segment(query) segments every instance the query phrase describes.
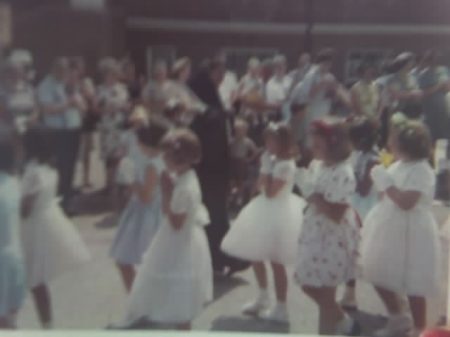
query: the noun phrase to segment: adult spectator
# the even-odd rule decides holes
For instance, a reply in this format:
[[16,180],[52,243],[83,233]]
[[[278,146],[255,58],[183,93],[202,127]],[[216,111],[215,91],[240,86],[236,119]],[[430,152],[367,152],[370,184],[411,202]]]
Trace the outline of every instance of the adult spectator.
[[82,115],[85,111],[86,107],[82,97],[77,88],[77,84],[79,79],[78,70],[70,64],[68,58],[58,58],[53,65],[50,74],[44,78],[37,88],[37,95],[43,116],[42,117],[43,126],[49,129],[49,133],[52,139],[51,143],[53,147],[56,168],[60,177],[59,182],[59,193],[62,197],[62,208],[70,214],[74,212],[70,207],[70,203],[73,191],[73,175],[77,152],[73,153],[78,149]]
[[449,139],[450,135],[449,112],[449,108],[447,104],[447,97],[450,87],[449,75],[447,69],[439,64],[438,55],[435,51],[428,51],[425,55],[422,62],[423,67],[418,76],[419,85],[424,94],[423,101],[423,109],[425,122],[429,128],[433,142],[439,139]]
[[311,62],[311,55],[308,53],[302,53],[299,58],[297,68],[291,71],[288,75],[291,81],[291,84],[289,92],[293,92],[292,91],[297,84],[301,82],[309,71],[312,65]]
[[392,110],[402,112],[409,118],[422,118],[422,103],[423,93],[420,89],[417,81],[415,77],[412,73],[415,65],[415,54],[408,52],[404,52],[397,56],[392,65],[392,70],[394,74],[391,78],[387,86],[388,91],[393,103]]
[[299,83],[293,90],[290,97],[290,104],[297,106],[305,106],[306,108],[300,130],[293,130],[298,132],[298,138],[303,145],[307,142],[309,129],[312,122],[331,113],[333,99],[336,95],[339,88],[339,84],[335,77],[331,72],[335,52],[331,49],[324,49],[317,54],[316,63],[305,76],[304,80]]
[[376,67],[372,64],[364,62],[358,67],[358,73],[359,79],[352,87],[350,92],[353,112],[358,115],[375,118],[378,118],[380,105],[380,98],[379,89],[374,80],[376,73]]
[[201,185],[204,202],[209,212],[211,222],[207,229],[214,269],[217,273],[223,273],[228,266],[231,272],[238,270],[242,267],[238,262],[224,255],[220,249],[221,242],[229,227],[229,222],[227,208],[228,195],[229,191],[230,165],[226,125],[227,119],[220,97],[218,89],[225,73],[225,65],[219,60],[211,60],[190,81],[191,90],[208,106],[204,114],[197,114],[193,122],[192,127],[200,139],[203,154],[201,163],[197,166],[197,171]]
[[273,64],[273,75],[267,83],[266,86],[266,101],[268,105],[272,106],[269,110],[269,116],[273,119],[280,119],[281,108],[286,99],[291,86],[292,82],[291,78],[286,74],[287,69],[286,58],[282,55],[278,55],[274,57]]
[[167,62],[160,60],[158,60],[153,67],[152,74],[150,79],[144,88],[142,94],[142,100],[145,106],[151,115],[158,116],[162,116],[165,109],[169,100],[168,90],[171,85],[171,81],[169,80]]

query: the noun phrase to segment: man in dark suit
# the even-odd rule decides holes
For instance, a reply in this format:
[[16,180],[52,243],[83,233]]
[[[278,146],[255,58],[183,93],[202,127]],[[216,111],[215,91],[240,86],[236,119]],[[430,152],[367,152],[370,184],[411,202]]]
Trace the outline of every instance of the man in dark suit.
[[192,79],[189,84],[192,90],[208,107],[204,113],[197,116],[193,121],[192,128],[199,138],[202,145],[203,156],[201,163],[197,166],[197,171],[202,190],[204,202],[210,214],[211,222],[207,228],[207,232],[213,261],[214,270],[219,273],[223,273],[228,266],[228,274],[246,268],[247,264],[231,258],[223,254],[220,249],[221,242],[229,227],[227,203],[229,188],[229,169],[230,165],[228,149],[227,124],[227,117],[220,98],[218,88],[223,79],[225,71],[225,64],[222,59],[218,58],[206,62]]

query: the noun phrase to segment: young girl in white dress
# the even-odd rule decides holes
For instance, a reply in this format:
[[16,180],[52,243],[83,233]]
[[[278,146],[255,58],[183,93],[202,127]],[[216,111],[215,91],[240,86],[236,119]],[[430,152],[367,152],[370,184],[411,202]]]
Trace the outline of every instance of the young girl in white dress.
[[213,292],[211,257],[204,228],[209,222],[208,212],[202,203],[200,186],[193,166],[200,161],[201,151],[199,140],[190,130],[178,129],[169,133],[163,143],[164,149],[164,157],[168,171],[164,172],[161,179],[163,220],[156,235],[144,257],[132,289],[127,314],[127,321],[131,323],[137,320],[144,318],[152,322],[173,324],[179,329],[189,330],[193,319],[202,311],[206,303],[212,300]]
[[297,183],[308,204],[305,214],[301,232],[298,242],[298,255],[295,279],[305,292],[319,307],[319,333],[326,335],[342,335],[355,333],[356,323],[346,315],[336,301],[336,291],[337,287],[355,279],[358,255],[359,233],[359,225],[356,213],[351,206],[351,199],[355,191],[356,183],[353,170],[348,160],[351,150],[346,124],[342,120],[328,118],[314,121],[311,126],[310,137],[315,160],[311,164],[309,169],[299,169],[297,179]]
[[146,127],[140,128],[137,132],[139,146],[142,156],[139,160],[135,160],[133,164],[135,171],[132,178],[132,196],[121,215],[117,234],[111,249],[111,257],[115,260],[117,264],[127,291],[130,291],[135,277],[135,266],[141,263],[142,256],[147,249],[157,230],[161,220],[161,196],[159,187],[161,174],[164,168],[164,163],[160,152],[159,145],[167,130],[165,127],[158,123],[153,123]]
[[0,134],[0,241],[0,330],[5,329],[16,329],[16,316],[24,301],[26,293],[26,289],[25,270],[19,233],[20,219],[20,185],[18,181],[12,174],[16,163],[15,157],[15,149],[13,136],[2,132]]
[[[295,160],[295,148],[291,130],[287,125],[271,123],[266,131],[266,151],[262,157],[260,175],[260,194],[251,201],[241,212],[225,237],[222,243],[222,250],[229,255],[253,262],[253,267],[259,290],[259,294],[255,301],[245,305],[243,312],[250,315],[261,315],[266,319],[283,322],[288,321],[288,314],[286,304],[286,298],[288,283],[285,266],[296,263],[296,239],[299,235],[305,201],[293,194],[296,169]],[[269,308],[270,305],[265,262],[270,262],[274,273],[277,303],[273,308]]]
[[399,296],[408,296],[414,325],[417,335],[426,327],[426,297],[439,291],[440,249],[438,230],[431,209],[435,186],[435,175],[428,161],[431,151],[431,143],[428,131],[421,122],[406,120],[392,128],[389,143],[397,161],[387,170],[380,166],[374,168],[371,175],[377,190],[382,193],[382,198],[365,220],[363,233],[362,258],[363,276],[370,282],[374,284],[390,315],[387,326],[378,332],[376,336],[399,336],[411,330],[411,318],[402,312],[402,307],[398,300]]
[[29,288],[32,290],[38,313],[42,326],[47,329],[52,327],[52,317],[51,302],[48,284],[53,280],[65,273],[71,271],[87,262],[91,257],[84,242],[76,228],[65,215],[60,206],[57,197],[58,176],[56,171],[51,165],[52,155],[48,141],[48,134],[42,130],[32,130],[26,135],[25,144],[27,163],[22,180],[22,192],[23,214],[22,232],[25,261]]

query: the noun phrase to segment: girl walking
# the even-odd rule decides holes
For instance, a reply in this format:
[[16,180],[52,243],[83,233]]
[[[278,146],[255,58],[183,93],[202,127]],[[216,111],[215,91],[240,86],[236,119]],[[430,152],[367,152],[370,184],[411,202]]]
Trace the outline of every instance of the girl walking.
[[131,177],[133,182],[131,187],[132,195],[120,218],[119,227],[113,244],[111,250],[111,256],[116,262],[120,271],[126,290],[130,292],[135,276],[135,266],[141,263],[141,259],[143,254],[147,249],[157,230],[160,222],[161,197],[159,185],[161,174],[164,168],[163,160],[160,154],[159,145],[161,140],[166,132],[166,128],[161,125],[153,122],[149,127],[141,127],[137,132],[137,136],[140,150],[143,156],[133,161],[134,167],[134,177]]
[[163,141],[165,162],[167,167],[161,178],[163,219],[156,235],[144,257],[142,265],[132,289],[127,314],[127,322],[133,322],[142,318],[159,323],[174,324],[178,329],[187,330],[191,329],[191,322],[203,309],[205,304],[212,300],[212,293],[213,289],[211,257],[204,228],[209,222],[209,216],[202,202],[201,189],[193,166],[200,161],[201,151],[199,140],[190,130],[178,129],[170,133]]
[[23,215],[22,234],[25,260],[27,271],[28,285],[32,291],[41,324],[46,329],[52,328],[52,314],[51,301],[48,284],[59,276],[76,268],[87,262],[91,258],[88,250],[80,235],[74,226],[66,216],[59,205],[57,195],[58,175],[55,169],[51,166],[52,160],[51,148],[48,144],[48,136],[45,131],[34,129],[27,134],[25,144],[27,163],[22,181],[22,201]]
[[426,128],[421,122],[405,120],[392,128],[389,143],[397,161],[387,170],[380,166],[374,168],[371,175],[377,190],[382,193],[382,198],[368,216],[364,224],[362,251],[363,276],[374,284],[390,316],[386,327],[378,332],[376,336],[399,336],[411,330],[411,318],[402,312],[402,306],[397,299],[404,294],[408,297],[416,334],[418,335],[426,326],[426,297],[435,293],[439,289],[440,249],[438,230],[431,209],[435,186],[435,175],[428,161],[431,150],[430,136]]
[[[299,234],[304,204],[303,200],[293,194],[293,190],[296,167],[294,158],[296,153],[292,134],[290,128],[283,124],[277,124],[271,123],[266,131],[266,151],[262,157],[260,175],[260,194],[251,201],[241,212],[222,242],[222,250],[228,254],[242,259],[252,261],[253,267],[259,290],[256,300],[244,306],[243,313],[250,315],[260,315],[269,320],[284,322],[288,321],[288,314],[286,304],[286,298],[288,283],[285,266],[295,262],[296,254],[295,239]],[[270,303],[265,262],[269,262],[272,266],[275,282],[277,304],[270,309]]]
[[331,118],[314,121],[311,126],[311,142],[315,160],[311,164],[308,170],[303,168],[298,172],[297,183],[308,203],[298,244],[298,261],[295,273],[295,279],[305,292],[319,307],[319,333],[323,335],[345,335],[354,333],[356,329],[355,322],[345,314],[336,301],[336,287],[355,279],[357,260],[358,256],[359,228],[356,213],[351,207],[351,199],[355,191],[356,183],[352,168],[348,161],[351,150],[347,130],[343,121]]
[[16,329],[16,316],[24,301],[26,290],[25,272],[24,263],[22,257],[19,233],[20,207],[20,186],[18,180],[11,175],[15,165],[15,149],[13,137],[2,133],[0,137],[0,246],[0,329]]

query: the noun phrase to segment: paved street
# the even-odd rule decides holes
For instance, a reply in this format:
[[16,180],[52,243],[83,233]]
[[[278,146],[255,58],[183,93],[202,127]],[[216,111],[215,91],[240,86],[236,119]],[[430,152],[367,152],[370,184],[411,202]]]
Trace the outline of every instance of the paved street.
[[[54,281],[51,285],[53,301],[55,329],[103,329],[110,325],[119,323],[126,304],[126,295],[117,271],[112,261],[107,255],[117,227],[111,226],[114,222],[114,214],[108,211],[100,197],[92,194],[83,198],[80,205],[87,214],[73,219],[92,252],[92,259],[90,263]],[[272,324],[242,317],[239,312],[242,304],[252,297],[255,291],[254,282],[251,272],[247,271],[231,279],[216,279],[215,299],[195,321],[194,328],[200,330],[253,331],[308,333],[316,333],[317,317],[317,310],[313,303],[302,294],[296,285],[291,284],[289,298],[289,306],[291,322],[290,326]],[[381,304],[369,285],[358,283],[358,297],[361,309],[374,315],[357,314],[367,331],[383,322],[376,314],[384,314]],[[33,304],[29,296],[19,316],[19,328],[24,329],[35,329],[39,327]],[[102,183],[102,171],[96,159],[95,171],[95,181],[97,189]],[[432,305],[437,312],[437,305]]]

